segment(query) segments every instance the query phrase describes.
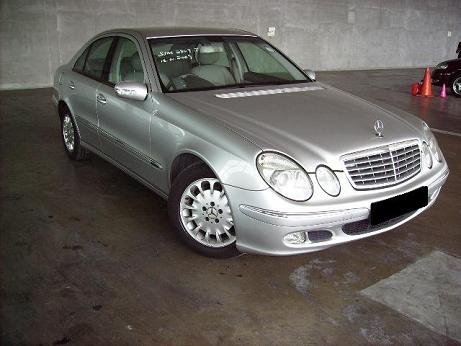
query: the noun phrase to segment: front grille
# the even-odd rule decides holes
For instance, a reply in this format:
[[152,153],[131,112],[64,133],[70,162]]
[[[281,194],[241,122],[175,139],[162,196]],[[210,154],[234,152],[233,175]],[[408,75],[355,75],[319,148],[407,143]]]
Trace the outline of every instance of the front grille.
[[421,168],[420,164],[421,156],[419,145],[417,140],[412,140],[384,146],[343,156],[342,158],[352,185],[357,189],[369,189],[383,187],[397,184],[406,180],[417,174]]
[[343,232],[349,235],[357,235],[371,232],[376,231],[383,228],[391,226],[399,222],[412,215],[416,211],[413,211],[381,223],[376,225],[371,225],[370,220],[368,219],[357,221],[343,225],[342,228]]

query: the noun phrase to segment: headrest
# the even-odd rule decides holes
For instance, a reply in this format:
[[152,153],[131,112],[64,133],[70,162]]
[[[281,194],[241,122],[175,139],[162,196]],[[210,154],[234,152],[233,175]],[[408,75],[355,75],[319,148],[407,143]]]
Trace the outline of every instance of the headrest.
[[132,66],[135,71],[142,71],[142,65],[140,57],[138,52],[134,53],[136,54],[133,54],[130,60]]
[[198,55],[198,62],[202,65],[208,65],[215,64],[219,59],[219,54],[223,52],[224,51],[222,47],[214,45],[203,45],[199,48]]

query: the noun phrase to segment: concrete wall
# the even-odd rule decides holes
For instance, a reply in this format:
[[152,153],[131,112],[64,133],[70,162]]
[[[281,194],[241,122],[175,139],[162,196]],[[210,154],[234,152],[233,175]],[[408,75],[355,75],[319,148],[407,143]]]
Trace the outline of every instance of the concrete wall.
[[[109,28],[120,27],[182,25],[194,25],[243,28],[267,37],[268,26],[276,26],[276,36],[269,40],[293,57],[301,66],[318,70],[341,69],[360,69],[394,67],[416,67],[430,65],[455,56],[456,43],[461,40],[461,0],[247,0],[162,0],[0,0],[0,89],[40,87],[51,85],[53,71],[62,63],[67,61],[82,44],[95,34]],[[448,31],[452,31],[452,36],[448,38]]]

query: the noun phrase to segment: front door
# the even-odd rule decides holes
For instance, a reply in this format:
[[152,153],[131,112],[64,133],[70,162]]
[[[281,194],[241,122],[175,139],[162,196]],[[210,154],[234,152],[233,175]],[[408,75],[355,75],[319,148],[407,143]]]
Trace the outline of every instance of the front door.
[[154,175],[156,168],[156,161],[151,159],[150,135],[151,122],[155,109],[154,104],[149,94],[145,101],[130,100],[117,96],[114,89],[115,84],[122,81],[129,81],[145,83],[145,75],[142,60],[137,46],[134,41],[125,37],[119,37],[114,53],[107,78],[107,83],[101,83],[97,91],[97,109],[100,125],[101,150],[111,158],[144,180],[154,185]]

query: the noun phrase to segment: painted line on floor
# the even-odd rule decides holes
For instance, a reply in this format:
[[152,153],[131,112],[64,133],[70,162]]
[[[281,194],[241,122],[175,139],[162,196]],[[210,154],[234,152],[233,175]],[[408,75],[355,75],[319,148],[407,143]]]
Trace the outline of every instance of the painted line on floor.
[[409,318],[418,322],[433,331],[457,341],[461,343],[461,293],[461,259],[439,251],[433,252],[394,274],[361,291],[363,295],[390,308],[395,310]]
[[461,133],[454,132],[450,131],[443,130],[432,128],[430,129],[434,132],[445,134],[448,135],[461,137]]

